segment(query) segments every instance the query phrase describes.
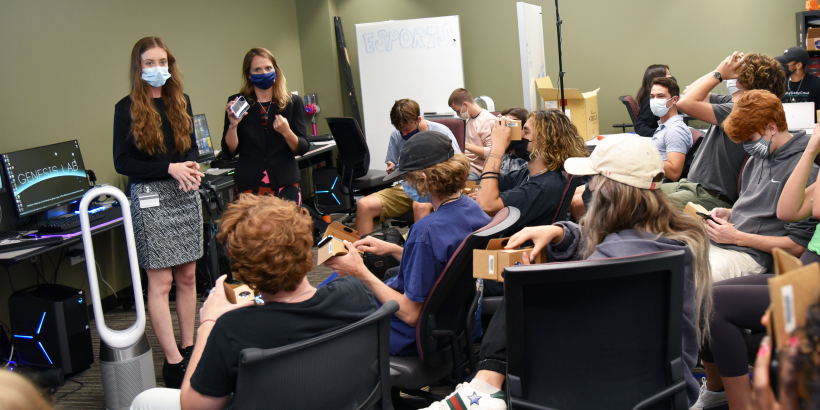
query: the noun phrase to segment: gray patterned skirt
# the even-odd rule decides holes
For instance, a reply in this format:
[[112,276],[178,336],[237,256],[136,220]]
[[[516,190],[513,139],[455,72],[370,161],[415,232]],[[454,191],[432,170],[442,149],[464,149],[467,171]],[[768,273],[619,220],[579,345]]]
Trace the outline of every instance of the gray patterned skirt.
[[[178,188],[179,183],[173,179],[131,184],[131,211],[139,265],[146,269],[156,269],[167,268],[198,260],[203,255],[203,230],[202,207],[197,191],[184,192]],[[160,206],[141,209],[139,195],[147,192],[159,194]]]

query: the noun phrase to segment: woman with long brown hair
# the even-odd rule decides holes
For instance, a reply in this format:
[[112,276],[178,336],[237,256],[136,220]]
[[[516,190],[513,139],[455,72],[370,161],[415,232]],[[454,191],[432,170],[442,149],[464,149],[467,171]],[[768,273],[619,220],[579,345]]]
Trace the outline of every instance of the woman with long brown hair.
[[[192,125],[192,112],[189,97],[183,93],[182,75],[174,57],[164,42],[159,37],[146,37],[135,43],[131,55],[130,77],[131,93],[116,104],[114,124],[114,162],[117,172],[129,178],[132,214],[139,264],[146,270],[148,279],[148,309],[152,326],[166,357],[163,369],[163,377],[167,387],[179,388],[192,350],[196,309],[195,263],[203,254],[201,204],[197,194],[200,178],[197,147]],[[180,325],[181,345],[176,344],[168,299],[171,285],[176,282],[176,310]]]
[[[243,84],[240,93],[228,97],[222,142],[222,151],[230,157],[240,154],[234,177],[237,191],[258,194],[270,194],[301,203],[301,196],[299,186],[300,173],[294,155],[304,155],[308,149],[305,109],[302,100],[288,91],[284,75],[271,52],[263,48],[252,48],[244,57],[242,69]],[[241,96],[252,106],[240,119],[235,116],[229,107]]]

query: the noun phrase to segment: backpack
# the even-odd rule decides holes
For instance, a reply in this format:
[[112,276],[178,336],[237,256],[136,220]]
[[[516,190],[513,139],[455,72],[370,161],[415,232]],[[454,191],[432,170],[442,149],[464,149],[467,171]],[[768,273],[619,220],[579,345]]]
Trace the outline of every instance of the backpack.
[[[379,279],[384,280],[384,274],[388,269],[399,266],[399,261],[391,255],[376,255],[367,251],[363,256],[364,263],[368,270],[378,277]],[[366,235],[362,235],[362,237],[368,236],[401,246],[405,244],[405,239],[395,227],[386,229],[375,231]]]

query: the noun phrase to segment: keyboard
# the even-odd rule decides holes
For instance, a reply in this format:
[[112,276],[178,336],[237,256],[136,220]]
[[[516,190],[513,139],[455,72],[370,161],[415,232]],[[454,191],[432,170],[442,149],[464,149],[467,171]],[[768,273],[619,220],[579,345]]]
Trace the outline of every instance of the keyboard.
[[[77,228],[80,226],[79,211],[66,216],[50,219],[38,228],[38,233],[42,234],[49,233],[58,233],[63,232]],[[106,215],[106,208],[101,207],[88,210],[89,221],[95,221],[104,218]]]
[[35,238],[21,237],[17,236],[16,238],[9,238],[0,240],[0,253],[15,251],[44,246],[61,244],[63,241],[63,237]]

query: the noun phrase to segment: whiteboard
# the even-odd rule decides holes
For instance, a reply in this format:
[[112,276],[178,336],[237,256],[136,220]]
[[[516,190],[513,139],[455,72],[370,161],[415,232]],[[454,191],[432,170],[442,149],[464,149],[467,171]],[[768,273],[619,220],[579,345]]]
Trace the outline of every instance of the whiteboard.
[[454,113],[446,103],[453,90],[464,87],[464,79],[459,20],[458,15],[429,18],[356,24],[356,32],[363,114],[364,130],[371,156],[371,168],[380,169],[386,155],[390,133],[395,129],[390,121],[389,112],[396,100],[406,98],[416,101],[420,106],[421,113],[428,112]]
[[517,9],[522,78],[524,108],[530,111],[538,108],[538,95],[535,84],[535,79],[546,77],[541,7],[521,2],[516,2]]

